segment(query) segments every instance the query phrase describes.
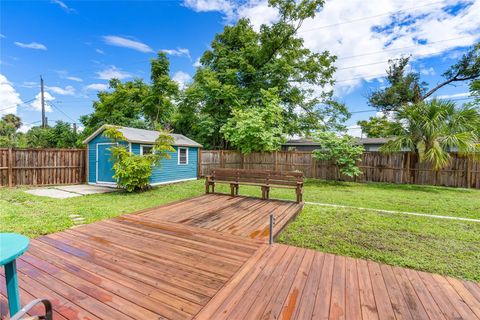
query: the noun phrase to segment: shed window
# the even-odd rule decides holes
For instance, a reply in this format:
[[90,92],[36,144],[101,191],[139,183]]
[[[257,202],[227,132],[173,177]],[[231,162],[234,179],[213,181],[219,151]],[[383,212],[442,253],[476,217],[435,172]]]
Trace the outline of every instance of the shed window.
[[141,154],[144,155],[152,154],[154,151],[154,147],[151,145],[141,145]]
[[181,165],[187,165],[188,163],[188,148],[181,147],[179,148],[178,149],[178,164]]

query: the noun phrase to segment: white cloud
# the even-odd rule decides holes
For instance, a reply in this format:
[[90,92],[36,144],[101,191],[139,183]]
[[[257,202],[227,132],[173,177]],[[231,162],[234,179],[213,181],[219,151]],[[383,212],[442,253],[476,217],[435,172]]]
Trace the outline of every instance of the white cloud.
[[23,82],[21,86],[27,88],[32,88],[39,87],[39,83],[38,82],[30,81],[26,81],[24,82]]
[[420,74],[428,76],[432,76],[436,74],[436,73],[433,67],[429,67],[431,68],[421,68],[420,70]]
[[83,79],[79,78],[80,77],[71,76],[67,76],[66,79],[77,82],[83,82]]
[[[305,20],[298,33],[304,40],[305,46],[315,52],[329,51],[338,57],[336,64],[338,70],[335,75],[337,82],[335,89],[337,95],[343,95],[360,86],[363,81],[370,81],[384,77],[388,64],[388,60],[403,55],[412,55],[412,62],[425,58],[445,54],[471,45],[479,40],[480,0],[446,0],[423,3],[416,0],[372,0],[368,1],[358,0],[326,1],[324,7],[311,19]],[[242,2],[231,2],[211,0],[195,1],[184,1],[184,5],[196,11],[221,11],[227,18],[233,14],[235,18],[248,17],[257,30],[261,24],[270,24],[279,18],[275,9],[268,7],[267,0],[249,0]],[[456,6],[456,10],[449,10],[452,6]]]
[[141,42],[122,37],[112,35],[108,35],[103,37],[105,43],[109,45],[127,48],[146,53],[149,53],[154,52],[153,49],[146,44]]
[[354,137],[362,137],[362,130],[360,126],[357,125],[347,126],[347,134]]
[[179,71],[175,73],[172,79],[178,83],[181,90],[182,89],[183,89],[191,82],[192,78],[188,73],[181,71]]
[[185,56],[189,58],[191,58],[190,54],[189,49],[183,48],[178,48],[176,49],[162,49],[161,51],[169,55],[178,56]]
[[34,42],[28,43],[14,42],[14,44],[18,46],[18,47],[31,49],[42,50],[47,50],[47,47],[44,45],[40,43]]
[[106,53],[102,50],[97,48],[98,49],[95,49],[96,52],[103,55],[104,54]]
[[6,38],[6,36],[5,35],[0,33],[0,38]]
[[[51,112],[53,111],[51,107],[48,102],[55,100],[55,96],[54,98],[49,92],[45,91],[44,93],[45,107],[45,111],[47,112]],[[38,93],[35,98],[35,99],[30,105],[30,107],[37,111],[41,111],[42,110],[41,99],[41,93]]]
[[56,4],[61,7],[64,11],[68,13],[75,12],[75,9],[68,7],[63,1],[57,0],[51,0],[52,3]]
[[440,99],[447,99],[464,98],[469,97],[471,96],[469,92],[466,92],[462,93],[452,94],[436,96],[435,98]]
[[121,80],[132,77],[130,73],[123,71],[114,66],[109,66],[109,67],[101,71],[95,72],[97,73],[97,77],[98,79],[107,80],[114,78]]
[[13,86],[3,74],[0,74],[0,116],[2,115],[11,113],[16,114],[18,106],[22,103],[20,96]]
[[194,63],[193,66],[193,67],[197,68],[201,66],[200,58],[197,58]]
[[216,11],[221,12],[226,15],[227,18],[232,18],[234,14],[235,6],[232,1],[224,0],[184,0],[183,5],[197,12],[209,12]]
[[108,85],[107,84],[99,83],[94,83],[92,84],[86,85],[84,89],[87,90],[100,91],[104,91],[108,89]]
[[76,91],[74,87],[72,86],[67,86],[64,88],[59,87],[55,86],[45,86],[46,90],[52,91],[54,93],[62,95],[74,95]]
[[18,130],[19,132],[24,133],[28,132],[34,125],[35,124],[22,124],[20,128]]

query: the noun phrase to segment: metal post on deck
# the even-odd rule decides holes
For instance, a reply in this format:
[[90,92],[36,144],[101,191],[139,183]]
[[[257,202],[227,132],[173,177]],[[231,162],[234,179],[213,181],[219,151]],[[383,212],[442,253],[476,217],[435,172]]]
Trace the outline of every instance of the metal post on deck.
[[275,223],[275,219],[274,214],[270,214],[269,219],[270,219],[269,232],[269,245],[272,245],[274,241],[273,227]]

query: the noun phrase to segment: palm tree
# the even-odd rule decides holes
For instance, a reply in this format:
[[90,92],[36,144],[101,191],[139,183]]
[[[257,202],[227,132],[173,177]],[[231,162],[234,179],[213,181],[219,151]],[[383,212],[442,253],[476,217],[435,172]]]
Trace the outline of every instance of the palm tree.
[[433,99],[427,102],[422,102],[404,107],[397,112],[395,116],[397,120],[395,124],[392,132],[395,138],[385,144],[380,150],[384,152],[396,152],[407,149],[417,151],[421,161],[430,162],[435,170],[439,170],[450,162],[449,150],[453,148],[457,148],[460,154],[480,156],[479,132],[480,122],[480,113],[478,107],[466,105],[457,108],[454,102],[450,101]]

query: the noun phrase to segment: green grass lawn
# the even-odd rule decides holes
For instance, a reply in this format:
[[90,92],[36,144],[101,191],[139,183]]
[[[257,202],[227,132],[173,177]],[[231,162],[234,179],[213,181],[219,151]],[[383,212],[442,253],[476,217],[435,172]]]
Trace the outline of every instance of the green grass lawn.
[[[279,241],[296,246],[313,248],[327,252],[370,259],[385,263],[445,274],[472,280],[480,281],[480,223],[418,217],[396,214],[382,214],[375,211],[326,207],[307,204],[295,221],[281,234]],[[69,215],[78,213],[88,223],[202,194],[204,190],[203,180],[153,188],[147,192],[136,194],[129,194],[122,192],[92,195],[66,199],[54,199],[29,195],[22,188],[0,189],[0,232],[18,232],[33,237],[66,229],[74,225]],[[381,209],[427,213],[480,219],[480,190],[473,190],[423,186],[398,185],[373,183],[365,184],[332,182],[308,180],[305,187],[304,201],[327,203]],[[294,190],[274,189],[270,195],[275,198],[294,199]],[[260,196],[260,187],[242,187],[239,194]],[[217,191],[228,192],[228,186],[218,186]]]
[[[402,211],[480,219],[480,189],[466,189],[411,185],[405,185],[382,183],[367,183],[363,184],[357,183],[326,181],[310,179],[305,182],[304,201],[309,202],[316,202],[388,210]],[[277,198],[295,200],[295,194],[291,189],[272,189],[270,194],[271,198]],[[240,186],[240,193],[259,196],[261,195],[259,188]],[[218,190],[227,191],[227,187],[223,187]]]

